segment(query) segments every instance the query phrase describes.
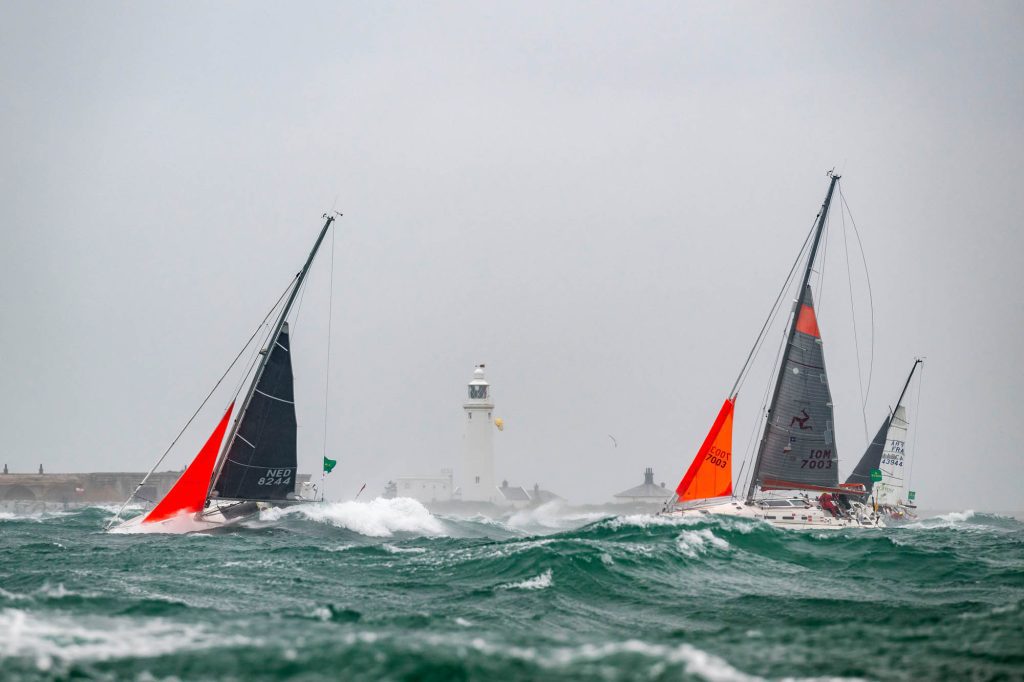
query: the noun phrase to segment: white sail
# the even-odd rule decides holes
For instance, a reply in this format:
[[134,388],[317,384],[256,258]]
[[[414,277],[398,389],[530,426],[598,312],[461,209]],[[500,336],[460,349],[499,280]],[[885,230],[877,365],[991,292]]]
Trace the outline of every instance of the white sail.
[[900,503],[904,495],[905,467],[905,446],[909,424],[904,406],[899,403],[892,417],[886,436],[885,448],[882,454],[879,468],[882,474],[882,478],[874,487],[876,501],[879,506],[894,506]]

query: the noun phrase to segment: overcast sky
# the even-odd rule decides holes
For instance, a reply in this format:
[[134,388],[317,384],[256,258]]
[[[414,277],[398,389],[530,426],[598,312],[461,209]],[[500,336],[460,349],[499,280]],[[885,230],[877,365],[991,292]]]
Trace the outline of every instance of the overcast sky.
[[[463,423],[461,404],[475,362],[486,362],[504,432],[496,434],[498,480],[542,485],[574,501],[599,501],[640,482],[646,465],[671,487],[677,483],[725,397],[826,192],[826,170],[835,167],[862,238],[874,297],[874,366],[866,420],[873,435],[916,356],[926,356],[920,404],[912,403],[913,486],[925,508],[1023,509],[1024,363],[1021,170],[1024,151],[1024,10],[1020,3],[267,3],[5,3],[0,8],[0,254],[3,460],[15,471],[145,470],[157,459],[300,265],[329,209],[343,211],[336,237],[327,450],[340,463],[329,479],[328,497],[351,498],[364,482],[377,494],[388,478],[458,464]],[[835,405],[842,472],[850,470],[866,445],[839,213],[830,228],[820,318]],[[322,451],[330,240],[313,273],[294,335],[301,468],[317,472]],[[780,335],[775,332],[738,401],[734,447],[739,461],[748,446]],[[851,270],[864,381],[872,342],[863,267],[855,250]],[[230,398],[221,393],[163,468],[179,468],[192,457]]]

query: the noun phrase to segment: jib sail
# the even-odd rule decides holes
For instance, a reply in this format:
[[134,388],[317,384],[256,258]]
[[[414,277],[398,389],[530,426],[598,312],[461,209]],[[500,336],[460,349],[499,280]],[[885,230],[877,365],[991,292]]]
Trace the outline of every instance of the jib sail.
[[732,495],[732,430],[735,399],[731,398],[725,401],[708,434],[676,490],[679,501],[689,501],[728,496]]
[[292,370],[288,325],[284,324],[279,335],[269,348],[269,358],[260,376],[226,455],[211,495],[218,498],[274,501],[288,499],[294,494],[297,462],[297,433]]
[[164,520],[182,513],[192,513],[200,511],[204,506],[213,470],[234,404],[232,403],[198,454],[161,501],[154,507],[144,519],[142,523],[150,523]]

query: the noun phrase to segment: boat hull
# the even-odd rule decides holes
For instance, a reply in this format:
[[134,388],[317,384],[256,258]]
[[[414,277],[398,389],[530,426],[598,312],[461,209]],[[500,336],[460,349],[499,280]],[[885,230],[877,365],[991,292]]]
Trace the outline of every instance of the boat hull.
[[755,500],[749,504],[737,499],[727,499],[698,506],[679,507],[660,512],[660,516],[680,518],[703,518],[711,515],[730,516],[762,521],[779,528],[823,530],[854,528],[883,528],[885,524],[880,515],[853,508],[848,515],[837,516],[824,509],[813,499],[801,497]]
[[201,512],[194,514],[184,514],[156,522],[144,523],[145,513],[122,522],[111,528],[111,532],[120,533],[154,533],[183,534],[212,532],[237,525],[244,521],[257,518],[261,511],[275,507],[288,507],[300,504],[310,504],[313,500],[296,500],[278,503],[247,501],[238,502],[234,501],[213,502]]

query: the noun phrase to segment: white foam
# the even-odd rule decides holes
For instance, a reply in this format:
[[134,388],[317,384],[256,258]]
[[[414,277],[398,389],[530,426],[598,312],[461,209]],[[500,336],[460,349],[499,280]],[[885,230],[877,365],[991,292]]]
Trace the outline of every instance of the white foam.
[[139,515],[112,527],[108,532],[118,534],[187,534],[210,530],[212,523],[196,521],[194,512],[183,511],[166,520],[150,523],[142,523],[144,515]]
[[976,515],[974,510],[969,509],[961,512],[955,511],[926,518],[904,526],[906,528],[944,528],[953,527],[964,523],[972,519]]
[[538,590],[545,589],[552,586],[553,582],[553,575],[551,569],[547,569],[539,575],[519,582],[506,584],[499,586],[499,589],[509,589]]
[[42,617],[17,609],[2,609],[0,613],[0,632],[6,633],[0,640],[0,659],[12,657],[32,658],[40,671],[49,671],[57,664],[86,660],[103,660],[161,656],[184,650],[198,650],[216,646],[257,645],[261,644],[247,638],[210,632],[199,626],[171,623],[159,618],[137,619],[129,618],[52,616]]
[[560,500],[552,500],[537,507],[518,510],[507,519],[507,526],[513,529],[525,531],[550,530],[554,531],[571,529],[608,517],[605,513],[591,513],[573,512]]
[[[631,655],[655,660],[649,671],[652,677],[664,677],[664,665],[669,664],[681,665],[685,673],[713,682],[761,682],[762,678],[742,672],[723,659],[685,643],[675,646],[652,644],[637,640],[599,644],[586,644],[574,647],[562,647],[547,651],[539,651],[533,647],[522,647],[493,644],[478,636],[471,641],[471,646],[478,651],[492,656],[512,658],[532,662],[546,669],[564,668],[580,661],[602,661],[608,658]],[[615,667],[621,670],[621,663],[617,662]],[[632,672],[640,672],[635,667]]]
[[970,509],[960,512],[955,511],[945,514],[933,518],[949,521],[951,523],[960,523],[972,519],[975,515],[975,511]]
[[685,555],[691,558],[695,558],[700,554],[706,553],[709,549],[714,548],[724,550],[729,548],[728,542],[714,535],[710,529],[699,529],[697,530],[685,530],[677,537],[676,542],[677,548]]
[[41,522],[45,520],[69,515],[70,512],[41,510],[43,511],[27,512],[22,513],[16,512],[8,512],[4,511],[0,512],[0,521],[26,521]]
[[426,536],[444,535],[446,531],[443,523],[435,517],[419,502],[410,498],[377,498],[368,502],[351,501],[339,503],[302,504],[284,508],[272,508],[261,512],[260,519],[266,521],[274,521],[290,515],[301,516],[320,523],[326,523],[372,537],[390,537],[397,532],[413,533]]
[[426,548],[414,547],[404,548],[385,543],[380,547],[391,554],[419,554],[427,552]]

